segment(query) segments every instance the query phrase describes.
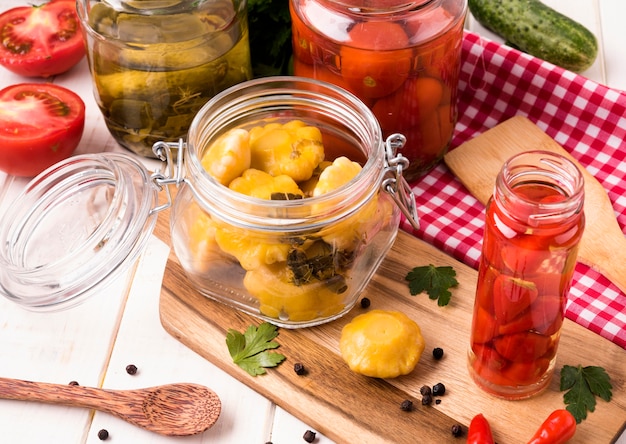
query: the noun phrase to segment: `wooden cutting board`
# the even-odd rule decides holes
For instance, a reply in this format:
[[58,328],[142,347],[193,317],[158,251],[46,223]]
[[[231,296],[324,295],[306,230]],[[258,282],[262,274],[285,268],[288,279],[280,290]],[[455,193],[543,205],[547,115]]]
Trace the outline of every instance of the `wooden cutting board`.
[[[459,443],[465,441],[451,436],[450,427],[457,422],[467,426],[474,415],[481,412],[490,420],[496,440],[501,444],[525,443],[551,411],[563,407],[562,394],[558,389],[558,372],[547,391],[532,399],[521,401],[504,401],[485,395],[469,380],[466,363],[472,307],[477,276],[475,271],[431,246],[401,231],[394,245],[363,295],[371,299],[371,309],[400,310],[420,324],[426,343],[426,349],[416,369],[409,375],[391,380],[373,379],[353,373],[341,359],[337,346],[341,329],[350,319],[365,311],[358,305],[342,319],[317,327],[293,330],[279,329],[279,349],[288,359],[264,376],[252,377],[232,363],[225,342],[228,328],[244,331],[249,325],[260,323],[257,319],[202,296],[193,288],[174,255],[170,256],[165,273],[160,302],[161,321],[166,331],[214,364],[338,443]],[[564,326],[558,357],[557,370],[564,365],[599,365],[604,367],[612,378],[614,399],[609,403],[599,400],[596,410],[579,428],[573,443],[611,443],[626,424],[626,391],[625,386],[626,350],[568,320]],[[448,306],[440,307],[425,295],[410,296],[404,275],[413,267],[428,264],[454,266],[459,283]],[[445,383],[446,391],[439,404],[421,406],[421,385],[433,385],[440,382]],[[168,213],[161,213],[155,233],[169,243]],[[303,363],[309,372],[304,376],[297,376],[292,368],[295,362]],[[446,353],[441,361],[433,360],[431,352],[434,347],[442,347]],[[416,409],[406,413],[399,406],[405,398],[413,401]]]

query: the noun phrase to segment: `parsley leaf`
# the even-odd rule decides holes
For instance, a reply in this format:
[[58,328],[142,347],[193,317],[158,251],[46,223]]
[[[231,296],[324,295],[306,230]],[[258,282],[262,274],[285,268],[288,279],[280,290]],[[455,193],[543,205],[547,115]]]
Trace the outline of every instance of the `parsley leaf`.
[[426,291],[430,299],[434,300],[438,300],[438,306],[444,306],[450,302],[451,294],[449,288],[457,286],[458,282],[456,278],[456,271],[450,266],[442,266],[436,267],[431,264],[427,266],[415,267],[407,274],[406,278],[409,282],[409,287],[411,295],[416,295]]
[[273,340],[278,334],[276,326],[265,322],[256,327],[250,325],[243,334],[233,329],[229,329],[227,334],[226,341],[229,352],[235,363],[252,376],[260,375],[266,373],[265,368],[276,366],[284,360],[285,356],[276,352],[270,352],[269,350],[279,347],[279,344]]
[[578,367],[564,365],[561,371],[560,386],[561,391],[567,390],[563,398],[566,405],[566,409],[575,417],[577,423],[582,422],[587,416],[587,412],[593,412],[595,409],[597,396],[606,401],[610,401],[612,396],[612,386],[610,382],[610,378],[604,368],[596,366]]

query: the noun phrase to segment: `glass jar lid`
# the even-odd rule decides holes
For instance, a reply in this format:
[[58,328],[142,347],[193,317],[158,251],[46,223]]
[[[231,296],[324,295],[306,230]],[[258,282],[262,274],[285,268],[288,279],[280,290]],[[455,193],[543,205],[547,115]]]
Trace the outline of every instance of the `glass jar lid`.
[[51,167],[33,179],[0,218],[0,292],[18,304],[33,310],[58,310],[81,303],[96,290],[102,288],[127,269],[144,249],[156,222],[158,189],[144,166],[128,156],[117,154],[91,154],[72,157]]

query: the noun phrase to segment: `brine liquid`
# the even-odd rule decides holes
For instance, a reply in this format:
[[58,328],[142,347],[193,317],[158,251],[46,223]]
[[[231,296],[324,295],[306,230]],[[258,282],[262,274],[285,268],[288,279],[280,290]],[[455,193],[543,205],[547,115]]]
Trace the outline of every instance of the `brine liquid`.
[[[577,246],[584,223],[583,216],[565,226],[562,221],[533,228],[522,221],[512,219],[509,214],[516,213],[515,208],[505,213],[494,202],[488,205],[482,258],[480,264],[471,335],[471,348],[469,354],[469,371],[476,383],[488,392],[504,398],[517,399],[533,395],[547,386],[554,366],[567,297],[576,261]],[[561,202],[567,198],[553,187],[540,184],[526,184],[515,188],[515,192],[536,202]]]
[[120,144],[139,154],[152,156],[152,145],[158,141],[175,141],[186,136],[190,123],[203,105],[216,94],[231,86],[251,78],[250,58],[247,23],[236,14],[231,2],[215,1],[208,9],[176,14],[139,16],[114,11],[98,3],[89,13],[90,26],[105,39],[96,39],[88,35],[90,66],[95,86],[96,99],[109,130]]

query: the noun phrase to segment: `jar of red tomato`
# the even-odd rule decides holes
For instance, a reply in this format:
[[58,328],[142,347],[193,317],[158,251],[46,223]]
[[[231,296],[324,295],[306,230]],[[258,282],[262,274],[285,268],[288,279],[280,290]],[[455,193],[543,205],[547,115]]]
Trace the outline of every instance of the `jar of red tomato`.
[[505,163],[496,180],[494,193],[487,206],[485,231],[473,315],[469,355],[469,372],[479,387],[494,395],[509,399],[527,398],[543,390],[549,383],[553,372],[567,298],[576,262],[578,247],[584,228],[584,189],[582,174],[571,161],[559,155],[544,151],[531,151],[514,156]]
[[457,117],[456,102],[464,19],[467,11],[467,0],[374,0],[366,2],[359,0],[290,0],[290,8],[292,20],[295,74],[327,81],[352,92],[368,105],[378,120],[385,136],[395,133],[404,134],[408,140],[402,154],[410,160],[410,166],[404,175],[409,180],[414,180],[432,169],[446,152],[452,137]]

